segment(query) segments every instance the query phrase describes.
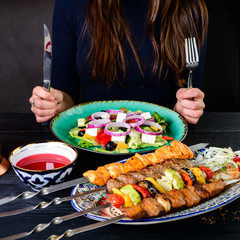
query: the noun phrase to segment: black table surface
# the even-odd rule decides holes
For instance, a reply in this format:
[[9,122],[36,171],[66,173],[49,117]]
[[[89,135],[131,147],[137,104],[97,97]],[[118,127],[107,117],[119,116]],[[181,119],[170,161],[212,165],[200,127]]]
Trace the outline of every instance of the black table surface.
[[[113,224],[73,236],[71,239],[131,239],[162,239],[166,240],[179,239],[206,239],[227,240],[240,238],[240,197],[238,199],[221,208],[201,215],[181,220],[163,223],[143,225],[127,225]],[[223,147],[230,147],[234,150],[240,150],[240,113],[216,113],[212,112],[204,114],[197,125],[193,126],[189,126],[187,135],[183,142],[188,145],[195,144],[201,142],[208,142],[210,146]],[[6,158],[12,150],[21,145],[35,141],[52,140],[57,140],[48,127],[44,127],[36,122],[33,114],[0,114],[0,141],[2,144],[2,153]],[[61,216],[75,212],[70,202],[64,202],[59,205],[54,205],[44,209],[39,209],[26,213],[9,217],[0,218],[0,238],[10,235],[29,231],[39,223],[47,223],[57,216]],[[73,171],[70,178],[80,177],[85,170],[94,169],[101,165],[122,159],[123,157],[109,156],[78,150],[79,155],[76,166]],[[61,224],[51,226],[43,231],[24,238],[25,239],[46,239],[53,234],[61,234],[67,230],[76,228],[96,222],[83,216],[82,216],[73,220],[66,221]],[[2,176],[0,176],[0,198],[21,193],[22,191],[31,190],[29,187],[22,183],[11,168]],[[0,206],[0,212],[3,212],[36,204],[42,201],[50,201],[55,197],[63,197],[71,194],[72,187],[58,192],[43,196],[39,195],[31,199],[25,200],[20,199]]]

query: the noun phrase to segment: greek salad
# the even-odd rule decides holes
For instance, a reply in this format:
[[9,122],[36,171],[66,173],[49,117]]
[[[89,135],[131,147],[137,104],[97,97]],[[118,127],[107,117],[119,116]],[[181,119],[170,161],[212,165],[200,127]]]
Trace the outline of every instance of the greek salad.
[[153,115],[149,112],[135,111],[128,110],[124,107],[119,110],[115,109],[109,109],[96,112],[85,118],[79,118],[76,124],[77,126],[71,129],[69,133],[71,137],[78,140],[78,146],[82,148],[89,149],[100,152],[111,153],[129,153],[131,149],[142,149],[150,147],[159,147],[164,145],[169,141],[173,140],[173,138],[169,136],[164,135],[168,126],[166,118],[162,117],[159,113],[153,111]]

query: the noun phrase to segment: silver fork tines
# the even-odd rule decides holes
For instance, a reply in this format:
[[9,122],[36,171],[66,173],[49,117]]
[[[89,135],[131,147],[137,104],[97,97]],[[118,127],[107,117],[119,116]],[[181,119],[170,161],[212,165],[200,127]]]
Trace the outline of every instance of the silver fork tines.
[[191,37],[193,38],[185,38],[185,48],[186,62],[186,66],[189,70],[190,71],[188,77],[188,88],[192,87],[192,71],[197,67],[198,67],[199,62],[199,58],[197,46],[195,37]]

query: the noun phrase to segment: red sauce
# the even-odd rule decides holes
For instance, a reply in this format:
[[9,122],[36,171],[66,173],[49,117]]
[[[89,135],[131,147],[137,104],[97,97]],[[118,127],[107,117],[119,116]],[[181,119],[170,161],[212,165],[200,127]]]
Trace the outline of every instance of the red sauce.
[[48,170],[56,168],[63,167],[63,166],[71,163],[71,161],[67,158],[63,156],[55,154],[38,154],[30,156],[29,156],[22,159],[16,164],[16,166],[24,169],[33,170]]

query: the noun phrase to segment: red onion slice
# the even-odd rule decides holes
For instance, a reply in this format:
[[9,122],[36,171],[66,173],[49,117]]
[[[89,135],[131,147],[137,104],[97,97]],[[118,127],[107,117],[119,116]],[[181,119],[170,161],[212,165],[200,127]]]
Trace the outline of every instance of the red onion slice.
[[96,112],[91,115],[91,120],[101,120],[96,118],[102,117],[100,118],[104,119],[110,119],[110,114],[106,112]]
[[[105,134],[112,136],[123,136],[127,135],[131,132],[131,128],[129,124],[121,122],[113,122],[109,123],[105,126],[104,131]],[[107,129],[111,128],[112,127],[118,127],[118,128],[122,127],[127,128],[127,131],[125,132],[113,132]]]
[[121,110],[111,109],[107,109],[106,112],[110,114],[118,114],[120,112],[124,113],[125,112]]
[[157,132],[152,132],[144,130],[139,126],[136,126],[135,129],[137,131],[141,133],[142,133],[150,135],[162,135],[163,131],[162,127],[158,123],[147,120],[145,121],[144,121],[143,125],[153,126],[159,129],[161,129]]
[[134,119],[132,120],[136,120],[136,122],[134,123],[126,123],[130,125],[130,127],[135,127],[143,124],[145,120],[144,117],[143,117],[140,115],[133,115],[131,116],[126,117],[123,121],[125,123],[129,120]]
[[101,119],[97,120],[93,120],[88,123],[88,128],[96,128],[105,127],[107,124],[111,122],[111,120],[109,119]]

